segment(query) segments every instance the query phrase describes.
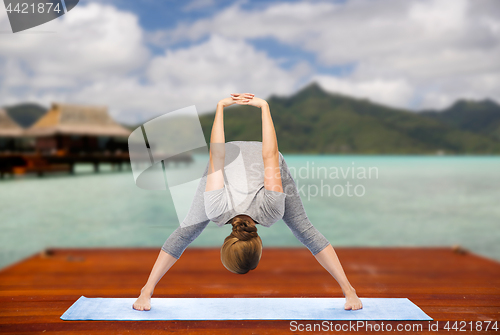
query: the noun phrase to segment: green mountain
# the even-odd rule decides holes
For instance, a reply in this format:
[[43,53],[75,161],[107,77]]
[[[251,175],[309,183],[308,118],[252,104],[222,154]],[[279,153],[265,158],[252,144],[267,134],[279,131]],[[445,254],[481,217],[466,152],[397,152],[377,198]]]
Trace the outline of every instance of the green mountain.
[[[500,142],[481,132],[460,128],[454,125],[429,116],[401,109],[392,108],[373,103],[365,99],[357,99],[337,94],[326,93],[319,85],[313,83],[290,97],[271,96],[268,100],[277,134],[280,151],[290,153],[345,153],[368,154],[433,154],[440,152],[459,154],[500,154]],[[261,141],[261,116],[258,108],[247,106],[234,106],[226,109],[224,116],[226,141],[241,140],[252,140]],[[214,115],[214,113],[201,115],[201,123],[208,144]]]
[[3,107],[7,112],[9,116],[21,126],[25,128],[29,127],[33,124],[43,115],[47,112],[46,108],[40,105],[32,103],[23,103],[12,106]]
[[[280,151],[288,153],[343,153],[366,154],[433,154],[442,152],[452,154],[500,154],[500,106],[491,100],[486,100],[477,102],[460,100],[449,108],[442,111],[426,111],[418,113],[373,103],[366,99],[357,99],[342,95],[325,92],[318,84],[313,83],[289,97],[272,96],[267,99],[270,106],[277,134]],[[226,141],[245,140],[261,141],[261,118],[260,109],[249,106],[231,106],[225,110],[224,120]],[[29,127],[46,112],[45,108],[36,104],[27,103],[5,108],[11,117],[23,127]],[[214,113],[199,116],[207,143],[209,142]],[[137,127],[127,125],[131,130]]]
[[478,133],[500,140],[500,106],[493,101],[488,99],[481,101],[459,100],[450,107],[442,111],[426,111],[421,114],[438,120],[442,122],[460,129]]

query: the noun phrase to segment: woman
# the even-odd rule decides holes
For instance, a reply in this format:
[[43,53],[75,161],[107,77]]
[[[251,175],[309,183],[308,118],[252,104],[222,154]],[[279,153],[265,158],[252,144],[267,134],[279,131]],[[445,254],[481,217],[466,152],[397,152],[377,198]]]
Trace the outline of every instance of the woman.
[[[256,223],[268,227],[282,218],[295,235],[312,253],[321,265],[334,277],[341,287],[346,300],[344,307],[347,310],[359,310],[363,305],[348,280],[333,248],[326,238],[314,227],[308,219],[299,196],[299,192],[283,157],[279,151],[274,127],[267,102],[248,93],[235,94],[218,102],[212,130],[210,145],[210,159],[188,214],[182,225],[175,230],[166,241],[155,263],[147,282],[133,306],[137,310],[150,310],[150,300],[157,283],[177,260],[189,244],[196,239],[211,220],[220,226],[231,223],[233,231],[224,241],[221,251],[221,261],[228,270],[234,273],[243,274],[256,268],[260,260],[262,252],[262,242],[257,233]],[[248,105],[260,108],[262,115],[262,142],[240,141],[225,143],[223,116],[224,108],[234,104]]]

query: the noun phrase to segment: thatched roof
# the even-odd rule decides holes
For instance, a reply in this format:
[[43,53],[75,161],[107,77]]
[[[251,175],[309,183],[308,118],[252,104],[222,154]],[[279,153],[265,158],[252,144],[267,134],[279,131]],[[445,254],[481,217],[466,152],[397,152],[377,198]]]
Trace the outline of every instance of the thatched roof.
[[58,103],[53,103],[50,110],[24,133],[28,136],[43,136],[56,134],[79,135],[110,136],[114,136],[129,137],[130,131],[113,120],[108,113],[107,107],[103,106],[95,106],[77,105]]
[[23,128],[16,123],[8,114],[6,110],[2,109],[0,109],[0,137],[17,137],[22,135],[23,133]]

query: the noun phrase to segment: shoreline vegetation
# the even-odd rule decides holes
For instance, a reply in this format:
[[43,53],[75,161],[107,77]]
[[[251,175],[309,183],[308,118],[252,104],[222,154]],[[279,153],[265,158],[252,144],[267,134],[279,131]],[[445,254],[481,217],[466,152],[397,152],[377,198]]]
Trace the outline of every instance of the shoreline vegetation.
[[[327,154],[350,155],[468,155],[500,155],[500,105],[489,99],[479,101],[459,100],[448,108],[440,111],[431,110],[417,112],[385,106],[362,99],[326,92],[316,83],[312,83],[288,98],[273,95],[267,99],[272,113],[279,142],[280,151],[285,154],[305,154],[320,155]],[[234,106],[229,108],[225,115],[226,133],[226,141],[261,141],[261,116],[248,106]],[[21,104],[10,107],[4,107],[12,118],[22,126],[27,128],[46,112],[43,107],[35,104]],[[210,139],[210,133],[214,112],[199,115],[207,143]],[[138,126],[123,125],[130,129],[134,129]]]

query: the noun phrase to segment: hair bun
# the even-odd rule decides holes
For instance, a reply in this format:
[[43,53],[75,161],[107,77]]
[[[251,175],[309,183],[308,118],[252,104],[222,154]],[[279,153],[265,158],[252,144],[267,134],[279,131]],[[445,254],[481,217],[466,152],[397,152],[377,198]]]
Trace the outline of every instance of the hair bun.
[[253,238],[258,237],[257,228],[255,225],[248,220],[239,217],[235,217],[231,222],[233,227],[231,235],[242,241],[247,241]]

